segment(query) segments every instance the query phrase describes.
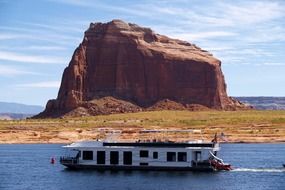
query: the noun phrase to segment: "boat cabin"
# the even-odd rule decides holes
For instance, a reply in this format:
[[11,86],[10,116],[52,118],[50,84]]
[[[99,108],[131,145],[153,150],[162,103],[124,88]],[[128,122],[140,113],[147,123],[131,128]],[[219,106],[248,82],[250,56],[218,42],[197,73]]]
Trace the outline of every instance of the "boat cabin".
[[[86,141],[73,143],[63,147],[74,152],[74,156],[61,157],[60,162],[68,168],[77,169],[104,169],[118,170],[120,169],[131,170],[135,169],[140,170],[177,170],[212,171],[216,169],[213,165],[213,163],[217,164],[222,163],[222,160],[217,157],[217,153],[220,149],[219,144],[215,141],[207,143],[200,140],[190,142],[154,141],[118,142],[111,142],[96,140],[98,141]],[[212,160],[216,160],[218,162],[212,162]]]

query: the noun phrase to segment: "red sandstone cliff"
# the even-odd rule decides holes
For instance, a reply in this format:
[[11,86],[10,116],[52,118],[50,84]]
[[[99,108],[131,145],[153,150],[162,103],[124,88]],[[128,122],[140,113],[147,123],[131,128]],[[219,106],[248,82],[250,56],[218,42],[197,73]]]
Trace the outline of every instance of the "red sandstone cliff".
[[218,109],[235,109],[238,107],[242,108],[243,105],[227,96],[226,90],[226,86],[221,68],[221,62],[206,51],[201,49],[195,45],[184,41],[169,38],[155,33],[150,28],[144,28],[134,24],[126,23],[120,20],[114,20],[107,23],[91,23],[85,34],[83,41],[75,51],[73,56],[68,66],[64,71],[60,88],[57,99],[48,101],[45,111],[36,117],[55,117],[65,115],[91,115],[124,112],[130,112],[139,111],[146,108],[149,109],[159,107],[158,102],[176,102],[179,109],[178,103],[183,108],[187,109],[191,105],[198,104],[209,108]]

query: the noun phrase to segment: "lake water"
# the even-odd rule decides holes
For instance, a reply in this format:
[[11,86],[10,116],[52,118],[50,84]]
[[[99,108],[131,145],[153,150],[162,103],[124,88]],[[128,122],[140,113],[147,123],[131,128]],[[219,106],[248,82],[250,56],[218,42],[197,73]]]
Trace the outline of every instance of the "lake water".
[[85,190],[100,189],[104,190],[115,189],[126,189],[135,190],[139,189],[146,190],[156,189],[161,190],[168,190],[172,189],[179,190],[181,189],[194,190],[285,190],[285,170],[281,167],[285,160],[285,144],[221,144],[222,148],[219,155],[227,162],[231,163],[236,169],[232,171],[228,172],[198,173],[200,172],[180,172],[128,171],[130,172],[122,171],[116,172],[106,171],[102,172],[94,171],[73,171],[67,170],[57,162],[53,165],[49,163],[51,156],[58,157],[66,152],[60,147],[63,145],[47,144],[32,144],[30,145],[0,145],[0,190],[34,190],[46,189],[55,190]]

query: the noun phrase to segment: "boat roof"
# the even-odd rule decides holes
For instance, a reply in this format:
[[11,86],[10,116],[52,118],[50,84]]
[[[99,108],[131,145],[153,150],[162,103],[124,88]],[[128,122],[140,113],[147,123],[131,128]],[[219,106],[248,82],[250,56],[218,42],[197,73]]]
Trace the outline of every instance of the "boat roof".
[[143,147],[159,147],[163,148],[178,147],[184,148],[189,147],[213,147],[213,143],[186,143],[168,142],[115,142],[117,143],[109,142],[105,142],[104,141],[103,146],[114,146],[121,147],[126,146]]
[[165,129],[155,129],[151,130],[142,130],[138,132],[143,133],[201,133],[201,130],[197,129],[184,129],[180,130],[174,129],[175,130]]
[[212,148],[214,147],[214,143],[204,143],[200,141],[192,142],[170,142],[172,141],[166,142],[113,142],[93,141],[82,141],[80,142],[76,142],[69,145],[63,146],[65,148],[70,148],[74,149],[79,148],[85,148],[104,147],[151,147],[170,148],[186,148],[195,147]]
[[98,140],[99,141],[85,141],[75,142],[68,145],[62,146],[65,148],[74,148],[89,147],[101,147],[103,146],[103,142]]

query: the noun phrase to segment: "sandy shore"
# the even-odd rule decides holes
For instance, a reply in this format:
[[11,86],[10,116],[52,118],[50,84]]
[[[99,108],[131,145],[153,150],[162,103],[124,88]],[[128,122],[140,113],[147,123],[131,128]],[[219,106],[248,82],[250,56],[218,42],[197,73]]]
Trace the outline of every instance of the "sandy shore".
[[[80,129],[76,130],[49,131],[37,130],[0,130],[0,144],[7,144],[46,143],[62,143],[64,144],[79,141],[88,140],[105,139],[109,137],[113,138],[111,135],[99,133],[96,129],[92,130],[83,130]],[[196,140],[202,139],[205,141],[212,141],[214,134],[193,135],[169,134],[166,136],[162,134],[158,134],[150,136],[143,135],[141,134],[137,134],[133,131],[129,132],[125,129],[124,132],[120,134],[121,136],[114,139],[117,141],[132,141],[140,139],[150,140],[155,139],[163,140],[182,141],[187,141],[187,139],[191,139]],[[226,138],[220,139],[221,142],[238,143],[285,143],[285,137],[280,135],[272,134],[266,134],[258,135],[239,133],[241,134],[228,134],[224,132]],[[112,128],[109,129],[112,130]]]
[[[222,141],[233,143],[243,142],[244,143],[285,143],[285,112],[256,112],[252,111],[248,112],[191,112],[183,111],[179,112],[175,111],[160,111],[156,112],[147,112],[128,114],[121,114],[83,118],[72,118],[58,119],[36,120],[4,121],[0,121],[0,144],[19,143],[69,143],[77,141],[87,140],[104,139],[114,137],[108,131],[120,130],[121,134],[115,139],[118,141],[132,141],[140,139],[150,139],[182,141],[203,139],[205,141],[211,141],[215,133],[219,134],[223,133],[225,138]],[[152,130],[157,129],[163,130],[166,129],[172,130],[193,129],[197,132],[191,134],[187,133],[162,133],[156,134],[140,133],[138,132],[146,129]],[[199,129],[203,133],[197,133]]]

